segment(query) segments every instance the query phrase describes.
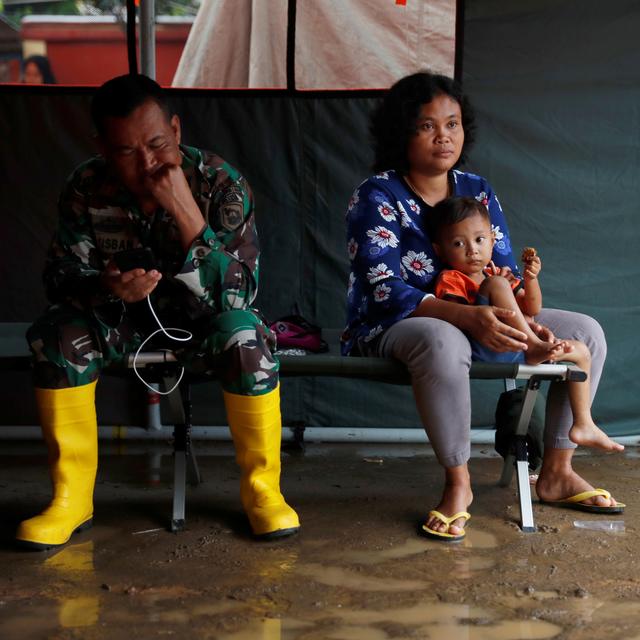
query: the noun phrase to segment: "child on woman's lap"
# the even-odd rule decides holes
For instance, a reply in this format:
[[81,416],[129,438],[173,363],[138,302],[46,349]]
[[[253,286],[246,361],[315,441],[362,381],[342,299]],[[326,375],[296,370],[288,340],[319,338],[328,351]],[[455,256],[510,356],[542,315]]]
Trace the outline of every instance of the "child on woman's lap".
[[[534,332],[528,321],[540,312],[542,305],[542,296],[538,278],[541,268],[541,262],[534,249],[527,248],[523,253],[524,271],[522,280],[516,277],[508,267],[497,268],[491,260],[495,240],[486,206],[472,198],[449,198],[440,202],[433,210],[428,223],[433,246],[443,263],[450,266],[438,276],[434,292],[441,299],[467,304],[487,304],[513,311],[513,316],[504,319],[505,323],[527,335],[525,350],[518,352],[498,353],[483,345],[471,341],[474,360],[495,362],[525,362],[533,365],[561,360],[573,362],[589,375],[591,355],[585,344],[576,340],[544,340]],[[574,443],[610,451],[622,451],[624,447],[610,439],[593,421],[590,410],[590,387],[588,378],[586,382],[569,382],[568,392],[574,419],[569,436]]]

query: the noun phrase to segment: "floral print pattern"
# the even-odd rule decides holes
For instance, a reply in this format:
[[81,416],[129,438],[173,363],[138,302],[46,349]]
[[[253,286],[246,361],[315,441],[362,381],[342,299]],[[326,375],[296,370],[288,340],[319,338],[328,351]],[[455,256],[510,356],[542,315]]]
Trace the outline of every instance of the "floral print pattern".
[[[368,342],[400,320],[409,316],[426,296],[431,294],[435,279],[443,267],[436,254],[427,233],[425,219],[429,214],[431,207],[412,191],[403,178],[391,169],[378,174],[364,181],[355,191],[349,202],[346,220],[347,224],[348,253],[351,263],[348,288],[347,325],[342,337],[342,350],[345,355],[350,354],[359,341]],[[448,174],[454,195],[472,197],[487,206],[496,238],[492,259],[497,266],[509,266],[518,277],[518,269],[512,255],[507,224],[499,202],[486,180],[475,174],[454,170]]]
[[376,226],[375,229],[368,230],[366,234],[375,244],[383,248],[390,246],[394,248],[398,246],[398,240],[396,235],[390,230],[381,226]]
[[432,258],[427,258],[426,254],[423,252],[416,253],[415,251],[409,250],[406,255],[402,257],[401,261],[404,267],[416,275],[422,277],[428,273],[432,273],[434,270]]

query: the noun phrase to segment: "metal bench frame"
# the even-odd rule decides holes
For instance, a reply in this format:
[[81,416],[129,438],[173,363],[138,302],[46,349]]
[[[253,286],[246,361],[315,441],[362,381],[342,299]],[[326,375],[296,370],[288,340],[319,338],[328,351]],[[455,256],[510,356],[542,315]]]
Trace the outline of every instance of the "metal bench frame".
[[[528,462],[526,435],[538,392],[543,381],[584,381],[588,376],[573,364],[545,364],[533,366],[522,364],[498,364],[474,362],[470,370],[470,379],[504,379],[506,389],[514,389],[518,380],[525,382],[522,407],[510,452],[505,458],[499,485],[508,486],[516,469],[520,516],[520,527],[523,532],[536,532],[533,514]],[[319,354],[302,356],[280,355],[280,373],[282,377],[300,377],[323,376],[357,378],[402,385],[411,384],[411,379],[404,365],[393,359],[369,357],[349,357]],[[186,375],[178,388],[168,396],[174,423],[174,491],[171,530],[178,531],[184,528],[185,516],[186,475],[189,468],[192,483],[196,484],[201,480],[191,441],[191,421],[190,380]],[[178,365],[172,353],[163,351],[140,353],[137,362],[138,366],[159,370],[166,390],[172,388],[177,380]],[[133,358],[131,354],[128,365],[132,366]]]
[[[535,366],[512,364],[493,364],[473,362],[470,371],[470,379],[504,379],[507,390],[516,387],[516,381],[523,381],[525,390],[522,407],[510,452],[505,458],[499,485],[508,486],[516,469],[521,529],[525,532],[535,531],[530,488],[526,436],[537,394],[543,381],[584,381],[588,376],[573,364],[544,364]],[[303,377],[324,376],[367,379],[373,381],[404,385],[412,383],[404,364],[392,359],[369,357],[345,357],[329,353],[303,356],[280,355],[280,373],[282,377]],[[191,409],[190,386],[195,379],[186,374],[180,384],[168,397],[174,429],[174,485],[171,530],[175,532],[184,529],[187,475],[192,485],[200,483],[200,475],[191,439]],[[24,338],[25,323],[5,323],[4,330],[0,337],[0,370],[9,371],[29,370],[31,361]],[[137,365],[146,369],[145,379],[162,383],[165,389],[172,389],[178,380],[180,368],[173,353],[164,351],[149,351],[139,355]],[[327,339],[333,345],[337,332],[327,331]],[[132,368],[134,354],[130,354],[126,366]],[[122,376],[122,367],[113,371]]]

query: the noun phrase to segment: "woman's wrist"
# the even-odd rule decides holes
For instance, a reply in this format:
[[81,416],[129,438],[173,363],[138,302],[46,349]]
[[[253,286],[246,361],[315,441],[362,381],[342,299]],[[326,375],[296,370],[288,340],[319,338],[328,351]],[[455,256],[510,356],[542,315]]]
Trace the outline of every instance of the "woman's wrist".
[[414,316],[431,317],[448,322],[463,331],[468,330],[473,324],[472,315],[475,307],[439,299],[432,296],[422,301],[411,315]]

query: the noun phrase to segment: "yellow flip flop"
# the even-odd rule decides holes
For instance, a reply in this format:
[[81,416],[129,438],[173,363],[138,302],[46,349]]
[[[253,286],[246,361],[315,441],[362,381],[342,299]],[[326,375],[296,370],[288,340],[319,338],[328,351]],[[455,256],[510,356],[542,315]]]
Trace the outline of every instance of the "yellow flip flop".
[[[451,534],[447,532],[436,531],[423,524],[422,529],[427,537],[449,543],[454,542],[458,542],[464,539],[466,535],[466,531],[458,535]],[[449,517],[444,515],[438,511],[433,510],[428,513],[429,517],[434,517],[441,522],[449,527],[452,522],[461,518],[465,520],[465,524],[472,517],[468,512],[464,511],[459,512]]]
[[614,514],[623,513],[626,505],[622,503],[610,506],[602,506],[591,504],[584,504],[583,501],[594,497],[601,496],[607,499],[611,499],[611,494],[606,490],[598,488],[594,490],[585,491],[561,500],[549,501],[540,500],[541,504],[549,505],[600,514]]

